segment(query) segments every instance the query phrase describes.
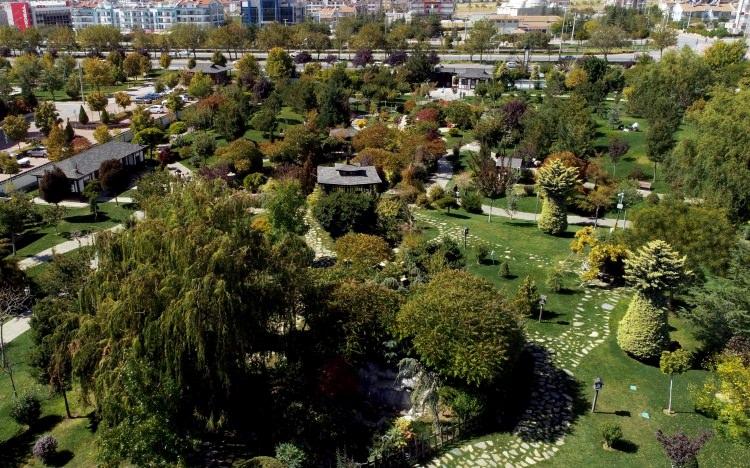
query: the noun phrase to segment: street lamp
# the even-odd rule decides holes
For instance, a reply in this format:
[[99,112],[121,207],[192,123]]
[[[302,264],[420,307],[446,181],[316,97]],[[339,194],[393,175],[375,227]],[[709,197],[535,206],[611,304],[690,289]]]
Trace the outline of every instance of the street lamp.
[[620,214],[624,207],[623,200],[624,202],[624,197],[625,193],[624,192],[620,192],[619,194],[618,192],[618,201],[617,205],[618,213],[614,227],[615,230],[619,221]]
[[601,378],[600,377],[596,377],[594,381],[594,387],[595,393],[592,405],[591,412],[594,413],[595,411],[599,393],[603,386],[603,382]]
[[540,324],[541,323],[544,307],[546,303],[547,297],[546,295],[540,295],[539,304],[539,316],[538,320]]
[[464,245],[464,249],[468,248],[467,247],[467,237],[469,232],[469,228],[468,227],[464,227],[463,231]]
[[458,186],[456,185],[453,190],[454,192],[454,197],[458,200],[460,196],[460,194]]

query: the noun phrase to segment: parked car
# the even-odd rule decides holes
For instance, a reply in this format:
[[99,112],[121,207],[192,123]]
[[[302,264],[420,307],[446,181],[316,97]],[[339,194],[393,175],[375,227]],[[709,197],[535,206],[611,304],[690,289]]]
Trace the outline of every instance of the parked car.
[[29,156],[36,157],[46,157],[47,155],[47,151],[45,147],[43,146],[39,146],[37,147],[29,150],[25,153]]
[[161,105],[153,105],[147,108],[148,112],[152,114],[165,113],[166,111],[165,107]]

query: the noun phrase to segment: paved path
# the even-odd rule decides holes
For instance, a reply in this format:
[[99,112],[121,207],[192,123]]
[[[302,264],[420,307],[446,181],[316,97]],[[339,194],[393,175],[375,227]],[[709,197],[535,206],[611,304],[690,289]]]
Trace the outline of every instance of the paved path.
[[[101,196],[98,201],[101,203],[121,203],[126,204],[133,203],[133,199],[130,197],[107,197]],[[62,201],[58,205],[68,208],[88,208],[89,204],[85,202],[67,201]],[[33,203],[40,205],[53,205],[38,197],[32,199]]]
[[[619,228],[630,226],[630,221],[624,221],[611,218],[599,218],[597,224],[600,227],[614,227],[616,222]],[[591,217],[586,217],[575,215],[568,215],[568,224],[575,225],[595,225],[595,218]],[[485,214],[491,214],[494,216],[511,217],[505,209],[496,207],[492,208],[488,205],[482,205],[482,209]],[[515,212],[512,219],[516,219],[528,221],[536,221],[538,214],[526,212]]]
[[439,186],[443,189],[447,189],[446,188],[453,175],[453,168],[452,163],[448,160],[447,155],[440,158],[437,162],[437,171],[430,179],[431,183]]
[[25,332],[30,328],[29,322],[30,318],[27,314],[22,316],[16,317],[9,320],[2,325],[4,341],[7,344]]

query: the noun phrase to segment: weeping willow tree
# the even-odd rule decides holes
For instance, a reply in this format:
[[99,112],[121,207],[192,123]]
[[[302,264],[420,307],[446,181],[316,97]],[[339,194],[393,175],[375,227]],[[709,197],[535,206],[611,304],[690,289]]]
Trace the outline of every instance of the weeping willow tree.
[[[99,235],[95,249],[99,264],[78,295],[81,318],[74,344],[73,372],[85,393],[94,399],[105,430],[100,447],[105,451],[104,461],[135,458],[146,464],[174,459],[176,438],[164,436],[174,429],[200,425],[209,430],[247,416],[253,405],[246,405],[254,370],[263,365],[265,357],[280,350],[280,323],[290,322],[303,301],[288,282],[309,255],[304,245],[291,241],[272,246],[260,232],[251,229],[250,202],[245,194],[230,191],[217,181],[175,185],[170,194],[145,200],[146,219],[124,233]],[[147,449],[139,455],[132,451],[151,446],[148,442],[133,445],[127,438],[135,435],[149,441],[173,441],[172,449],[159,452],[163,458],[149,461]],[[145,407],[159,408],[162,417],[155,419],[141,411]],[[149,367],[148,372],[136,371],[143,363]]]
[[578,182],[577,169],[568,167],[560,160],[555,160],[543,166],[537,171],[537,184],[543,199],[542,210],[538,222],[539,229],[548,234],[557,235],[565,231],[567,227],[566,199]]

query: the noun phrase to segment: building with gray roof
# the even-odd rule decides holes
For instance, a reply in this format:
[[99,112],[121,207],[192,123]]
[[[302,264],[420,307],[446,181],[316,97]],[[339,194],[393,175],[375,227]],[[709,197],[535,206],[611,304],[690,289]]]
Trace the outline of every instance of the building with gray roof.
[[376,192],[378,187],[383,182],[374,166],[362,166],[347,164],[336,163],[333,167],[327,166],[317,166],[317,182],[327,193],[334,190],[363,191]]
[[48,171],[58,167],[71,182],[71,193],[82,193],[86,182],[97,179],[100,166],[105,161],[114,159],[120,161],[125,168],[135,166],[143,162],[145,157],[144,152],[147,146],[113,140],[106,143],[94,146],[67,159],[45,165],[43,171],[38,171],[35,175],[38,181]]

